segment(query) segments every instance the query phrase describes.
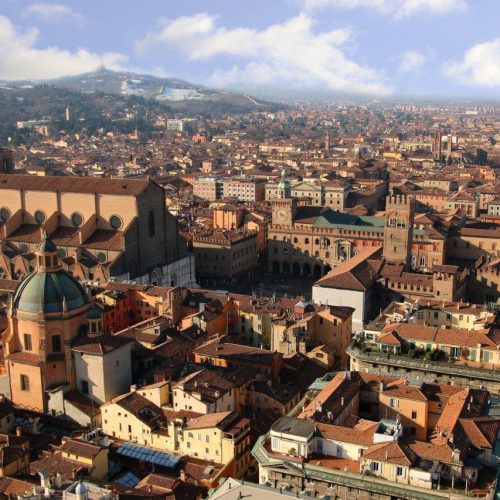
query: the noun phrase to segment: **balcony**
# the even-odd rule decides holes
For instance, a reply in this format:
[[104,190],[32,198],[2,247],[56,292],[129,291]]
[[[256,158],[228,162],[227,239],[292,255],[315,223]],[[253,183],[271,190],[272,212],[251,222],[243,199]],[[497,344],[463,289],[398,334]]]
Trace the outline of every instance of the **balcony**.
[[287,467],[294,471],[294,474],[299,475],[309,481],[323,481],[351,489],[371,492],[389,497],[404,498],[419,500],[435,500],[448,499],[452,496],[457,500],[471,497],[472,493],[459,490],[428,490],[400,483],[395,483],[382,478],[370,476],[350,471],[333,469],[327,466],[295,463],[284,456],[278,457],[270,454],[265,444],[269,437],[268,435],[261,435],[252,449],[252,455],[262,465],[268,467],[279,466],[286,463]]
[[242,418],[233,424],[231,428],[226,429],[223,434],[223,438],[232,440],[236,442],[240,441],[241,439],[249,433],[250,429],[250,420],[246,418]]
[[467,378],[468,379],[486,380],[500,384],[500,371],[493,368],[487,368],[473,367],[453,362],[430,361],[423,359],[413,359],[407,356],[403,355],[388,354],[382,351],[366,351],[352,343],[345,351],[352,358],[372,364],[391,366],[432,373],[446,374],[451,376]]

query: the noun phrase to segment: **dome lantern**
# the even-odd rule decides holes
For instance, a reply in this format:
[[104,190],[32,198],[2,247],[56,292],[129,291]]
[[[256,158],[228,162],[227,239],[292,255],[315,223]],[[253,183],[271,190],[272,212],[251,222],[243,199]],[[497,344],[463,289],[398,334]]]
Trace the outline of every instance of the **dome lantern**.
[[47,271],[54,271],[60,269],[60,265],[58,257],[57,248],[48,235],[46,231],[43,231],[42,241],[40,243],[35,253],[36,257],[36,270]]

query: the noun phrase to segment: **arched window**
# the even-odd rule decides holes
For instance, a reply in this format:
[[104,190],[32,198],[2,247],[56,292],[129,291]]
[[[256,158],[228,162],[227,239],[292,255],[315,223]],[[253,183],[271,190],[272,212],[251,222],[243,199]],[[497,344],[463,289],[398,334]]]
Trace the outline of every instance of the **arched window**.
[[305,238],[304,242],[305,244],[309,244],[309,238]]
[[420,256],[419,261],[419,265],[423,267],[425,266],[425,256]]
[[294,243],[298,243],[298,238],[296,237],[294,237],[293,241]]
[[156,231],[155,222],[155,216],[153,211],[152,210],[149,212],[148,219],[148,232],[150,237],[152,237],[154,236]]
[[318,245],[320,244],[320,240],[318,239],[319,238],[315,239],[315,244]]

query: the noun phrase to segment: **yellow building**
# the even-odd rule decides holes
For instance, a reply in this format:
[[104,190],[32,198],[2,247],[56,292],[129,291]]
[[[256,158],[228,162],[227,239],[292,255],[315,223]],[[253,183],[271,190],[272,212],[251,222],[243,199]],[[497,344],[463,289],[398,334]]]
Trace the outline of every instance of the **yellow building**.
[[11,434],[0,434],[0,447],[2,451],[0,458],[0,476],[13,476],[23,472],[29,465],[30,461],[29,438],[22,436],[19,431],[15,435]]
[[[165,411],[139,392],[149,395],[150,389],[146,387],[121,396],[101,406],[103,431],[107,435],[137,444],[206,460],[212,460],[229,468],[227,475],[242,475],[250,462],[249,448],[250,444],[250,420],[239,417],[236,412],[221,412],[187,418],[185,412]],[[191,412],[191,416],[197,415]]]
[[85,464],[92,469],[90,475],[91,478],[100,479],[104,479],[108,473],[108,448],[99,445],[94,443],[87,442],[77,439],[66,438],[62,443],[61,447],[62,457],[71,460]]

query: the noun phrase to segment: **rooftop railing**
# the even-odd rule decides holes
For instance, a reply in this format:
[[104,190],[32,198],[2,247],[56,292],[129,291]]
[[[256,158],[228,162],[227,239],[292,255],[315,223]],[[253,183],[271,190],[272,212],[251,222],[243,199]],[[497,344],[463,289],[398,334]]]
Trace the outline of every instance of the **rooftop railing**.
[[358,347],[353,343],[347,348],[346,352],[350,357],[371,363],[400,367],[435,373],[442,373],[459,377],[464,377],[470,379],[487,380],[496,382],[500,382],[500,370],[489,368],[474,367],[447,362],[433,361],[413,359],[391,353],[390,356],[382,351],[374,352],[364,351]]

